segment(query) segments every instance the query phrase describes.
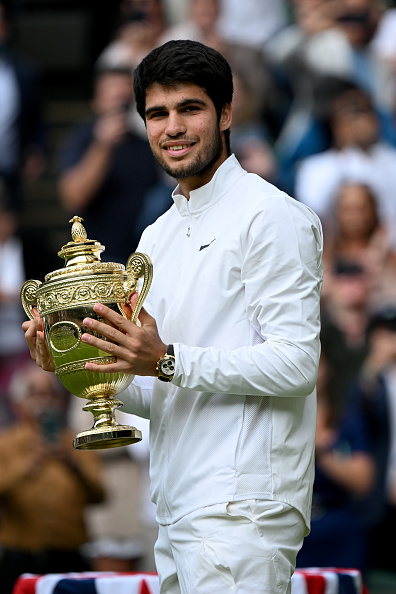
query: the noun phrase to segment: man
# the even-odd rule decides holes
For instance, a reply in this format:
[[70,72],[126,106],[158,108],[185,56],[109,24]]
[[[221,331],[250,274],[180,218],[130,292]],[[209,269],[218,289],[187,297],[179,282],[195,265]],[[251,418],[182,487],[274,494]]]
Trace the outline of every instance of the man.
[[[244,171],[229,150],[229,128],[231,123],[232,75],[227,61],[215,50],[193,41],[171,41],[152,51],[136,69],[134,85],[138,112],[145,120],[151,149],[164,170],[179,181],[173,193],[174,205],[144,232],[138,249],[152,256],[155,276],[137,327],[99,303],[94,307],[112,326],[86,318],[85,324],[115,343],[84,334],[83,340],[117,356],[117,363],[100,366],[88,362],[85,368],[94,371],[124,370],[137,376],[134,385],[121,396],[128,411],[150,417],[151,487],[159,524],[159,536],[156,546],[156,561],[162,593],[290,592],[290,580],[304,535],[308,533],[313,476],[315,423],[315,390],[319,353],[319,299],[322,280],[322,234],[317,215],[258,177]],[[38,318],[23,325],[33,358],[47,370],[53,369],[43,342],[42,321]]]

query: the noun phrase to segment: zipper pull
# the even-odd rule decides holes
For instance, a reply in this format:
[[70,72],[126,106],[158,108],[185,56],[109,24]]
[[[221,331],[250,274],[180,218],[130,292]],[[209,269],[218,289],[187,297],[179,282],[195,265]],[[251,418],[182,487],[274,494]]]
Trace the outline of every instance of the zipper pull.
[[192,227],[188,226],[188,229],[186,235],[188,237],[192,236],[191,235],[191,228]]

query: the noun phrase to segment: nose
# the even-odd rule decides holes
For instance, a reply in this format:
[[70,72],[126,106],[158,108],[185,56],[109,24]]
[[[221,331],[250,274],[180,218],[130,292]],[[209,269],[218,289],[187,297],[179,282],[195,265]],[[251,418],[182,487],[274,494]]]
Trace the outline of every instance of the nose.
[[184,134],[186,131],[186,127],[182,116],[176,112],[170,112],[168,116],[166,130],[165,129],[167,136],[176,136],[179,134]]

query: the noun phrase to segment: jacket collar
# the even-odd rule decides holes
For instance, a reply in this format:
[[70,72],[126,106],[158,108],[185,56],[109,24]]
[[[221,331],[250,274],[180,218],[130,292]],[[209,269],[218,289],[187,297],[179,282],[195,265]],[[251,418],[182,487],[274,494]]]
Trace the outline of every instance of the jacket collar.
[[189,202],[182,193],[181,195],[179,184],[172,193],[173,200],[180,215],[183,216],[198,214],[211,206],[220,199],[239,178],[247,173],[241,166],[235,156],[231,154],[220,166],[216,171],[211,180],[206,184],[197,189],[190,192],[190,197]]

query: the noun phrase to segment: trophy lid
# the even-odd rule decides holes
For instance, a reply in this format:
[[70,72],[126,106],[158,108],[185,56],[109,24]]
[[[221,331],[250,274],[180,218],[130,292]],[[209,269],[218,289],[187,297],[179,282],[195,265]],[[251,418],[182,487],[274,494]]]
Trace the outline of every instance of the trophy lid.
[[68,267],[83,263],[91,263],[100,261],[100,254],[105,250],[105,246],[101,245],[98,241],[87,239],[87,233],[84,226],[82,224],[83,219],[79,216],[75,216],[68,222],[72,223],[71,234],[73,241],[67,243],[58,253],[59,256],[65,259],[65,266]]
[[112,263],[101,263],[100,254],[105,250],[105,246],[101,244],[96,240],[87,239],[87,233],[82,223],[84,219],[78,216],[74,216],[69,222],[72,223],[71,234],[72,240],[62,247],[62,249],[58,252],[58,256],[65,259],[65,268],[54,271],[46,275],[45,280],[48,281],[59,275],[63,275],[68,272],[73,273],[81,273],[98,272],[103,269],[103,271],[115,271],[126,270],[122,264]]

